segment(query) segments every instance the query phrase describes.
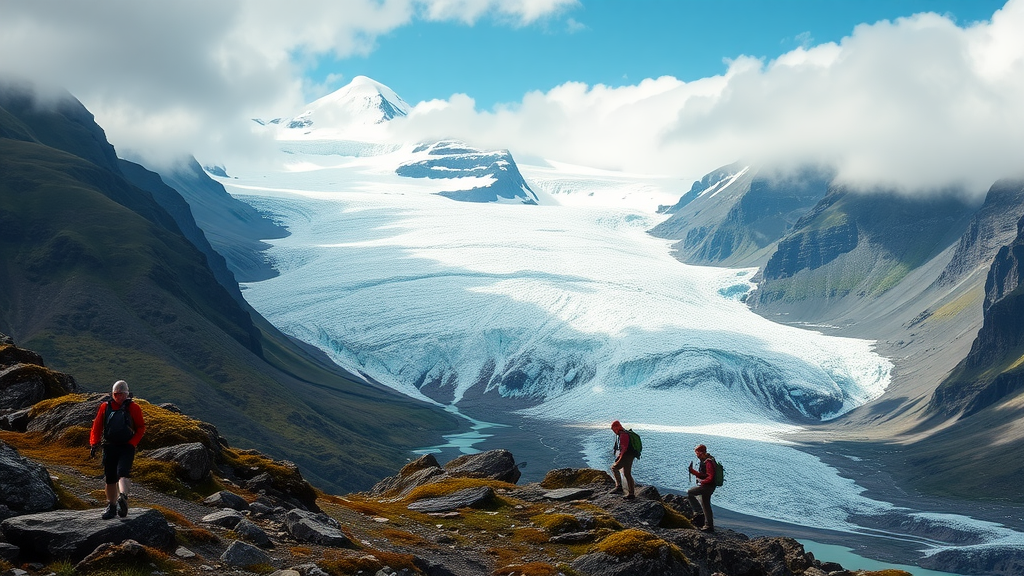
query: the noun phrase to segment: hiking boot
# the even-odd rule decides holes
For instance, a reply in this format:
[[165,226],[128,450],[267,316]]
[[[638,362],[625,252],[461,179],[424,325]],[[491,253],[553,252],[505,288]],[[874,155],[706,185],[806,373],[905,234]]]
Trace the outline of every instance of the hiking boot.
[[699,527],[701,528],[698,529],[703,532],[709,533],[713,533],[715,530],[713,526],[705,526],[707,525]]
[[128,497],[126,493],[121,493],[118,498],[116,504],[116,511],[117,515],[123,518],[127,516],[128,508]]
[[612,494],[623,494],[624,492],[622,488],[620,487],[615,487],[614,489],[609,492]]
[[101,516],[102,519],[107,520],[111,519],[115,517],[117,513],[116,509],[116,505],[113,503],[108,503],[105,510]]
[[623,497],[624,500],[631,500],[635,499],[635,495],[633,494],[628,494]]

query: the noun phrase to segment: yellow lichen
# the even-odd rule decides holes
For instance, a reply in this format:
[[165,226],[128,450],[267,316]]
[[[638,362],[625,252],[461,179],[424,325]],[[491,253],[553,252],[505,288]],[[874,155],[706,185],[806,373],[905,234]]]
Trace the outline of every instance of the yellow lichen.
[[610,483],[611,480],[608,474],[602,471],[593,469],[575,469],[568,468],[564,469],[550,470],[540,484],[543,488],[550,489],[577,487],[584,486],[596,483]]
[[543,514],[535,516],[529,519],[534,523],[542,528],[550,534],[554,535],[582,530],[579,520],[571,514],[557,513],[554,514]]
[[610,534],[591,548],[592,552],[600,552],[617,557],[628,557],[639,555],[649,558],[657,557],[661,549],[667,547],[670,553],[678,559],[685,562],[685,557],[678,548],[653,534],[645,531],[631,528]]

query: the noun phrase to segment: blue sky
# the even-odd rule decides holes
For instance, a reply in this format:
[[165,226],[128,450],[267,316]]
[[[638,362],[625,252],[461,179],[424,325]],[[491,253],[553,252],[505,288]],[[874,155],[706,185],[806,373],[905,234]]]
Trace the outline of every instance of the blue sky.
[[366,75],[386,84],[411,103],[464,93],[475,99],[478,106],[489,110],[495,103],[518,102],[528,90],[546,91],[568,81],[621,86],[665,75],[688,81],[724,73],[727,67],[725,60],[744,55],[770,60],[799,46],[839,41],[852,33],[855,26],[929,11],[949,15],[959,24],[988,19],[1005,3],[1001,0],[690,0],[586,1],[526,26],[511,26],[496,17],[484,18],[471,27],[460,22],[419,20],[378,37],[371,53],[340,59],[325,54],[308,75],[321,84],[332,74],[340,76],[331,86],[338,87],[355,75]]

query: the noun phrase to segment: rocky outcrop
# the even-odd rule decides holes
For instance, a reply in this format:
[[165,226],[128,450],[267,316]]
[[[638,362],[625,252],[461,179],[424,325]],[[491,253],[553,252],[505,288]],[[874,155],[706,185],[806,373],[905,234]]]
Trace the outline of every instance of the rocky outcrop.
[[349,538],[340,531],[338,523],[331,517],[321,514],[316,514],[299,510],[291,510],[285,517],[285,526],[290,534],[300,542],[306,542],[329,546],[345,547],[351,544]]
[[131,538],[145,545],[166,550],[174,545],[174,532],[160,513],[151,509],[131,508],[125,518],[105,521],[100,519],[101,509],[81,510],[63,510],[13,517],[0,523],[0,529],[7,541],[20,547],[23,558],[47,561],[59,559],[82,560],[100,545],[106,543],[120,543]]
[[386,478],[377,483],[368,493],[374,495],[387,495],[395,497],[403,497],[419,486],[438,482],[450,478],[468,478],[491,479],[515,484],[522,475],[511,453],[507,450],[499,449],[475,454],[458,456],[441,467],[432,454],[424,455],[402,468],[398,475]]
[[0,440],[0,518],[12,515],[50,511],[56,507],[58,500],[47,470],[35,462],[21,456],[15,449]]
[[403,164],[395,172],[400,176],[415,178],[456,179],[467,177],[490,177],[491,184],[466,190],[453,186],[453,191],[442,191],[437,194],[459,201],[476,202],[516,201],[525,204],[537,204],[537,197],[521,175],[509,150],[493,151],[483,151],[471,148],[461,142],[451,141],[442,141],[432,144],[425,144],[416,148],[413,152],[426,152],[429,158]]
[[41,357],[34,352],[18,348],[9,337],[4,337],[4,342],[0,342],[0,412],[11,412],[30,407],[41,400],[61,396],[78,390],[78,386],[74,378],[69,375],[46,368]]
[[210,476],[213,459],[209,449],[200,442],[187,443],[175,445],[157,449],[144,454],[145,456],[156,460],[173,462],[179,466],[187,480],[198,482]]
[[967,356],[937,388],[932,396],[929,407],[933,411],[949,415],[960,413],[966,417],[1024,390],[1024,371],[1018,366],[1024,345],[1024,328],[1020,321],[1024,314],[1024,292],[1021,288],[1024,272],[1024,217],[1017,222],[1017,236],[1010,244],[1001,248],[994,258],[986,280],[983,324]]
[[248,567],[272,565],[274,563],[272,557],[259,548],[250,544],[239,541],[233,541],[221,556],[220,560],[231,566],[235,566],[244,568]]
[[249,504],[245,499],[230,491],[222,490],[207,497],[203,503],[209,506],[232,509],[242,511],[249,509]]
[[989,189],[983,205],[971,219],[967,229],[961,237],[952,258],[936,281],[939,285],[950,286],[980,269],[988,269],[991,265],[994,257],[1001,248],[1011,243],[1017,234],[1017,224],[1019,219],[1024,216],[1024,180],[1002,180],[997,182]]
[[490,486],[475,487],[457,491],[449,495],[432,498],[426,498],[415,501],[406,507],[410,510],[424,512],[443,512],[466,508],[478,507],[492,501],[495,495],[494,491]]
[[674,214],[649,232],[660,238],[680,240],[672,246],[675,257],[686,263],[739,266],[748,266],[762,263],[771,255],[772,247],[825,195],[832,176],[831,171],[808,167],[787,173],[733,164],[710,173],[692,187],[675,206],[664,210]]
[[[977,209],[976,205],[956,195],[944,194],[910,197],[895,191],[875,191],[870,193],[834,186],[816,206],[799,219],[764,266],[759,287],[746,298],[752,308],[764,314],[775,312],[793,313],[804,302],[824,302],[817,315],[800,315],[800,321],[831,321],[840,301],[877,298],[896,287],[914,271],[927,264],[957,242]],[[913,295],[918,291],[907,289]]]
[[498,449],[475,454],[463,455],[456,458],[444,465],[445,472],[452,477],[479,478],[493,479],[514,484],[520,479],[521,473],[516,464],[514,458],[510,452],[506,450]]

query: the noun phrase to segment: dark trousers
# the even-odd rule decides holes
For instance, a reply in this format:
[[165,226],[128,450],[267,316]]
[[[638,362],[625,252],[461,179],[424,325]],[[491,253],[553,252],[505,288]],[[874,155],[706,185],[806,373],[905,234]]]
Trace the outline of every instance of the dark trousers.
[[103,455],[102,462],[104,470],[105,483],[110,484],[116,484],[120,478],[131,478],[131,469],[135,454],[135,447],[129,444],[119,445],[107,444],[103,446]]
[[[710,502],[713,493],[715,489],[714,485],[707,486],[701,485],[697,485],[688,489],[687,495],[691,508],[695,513],[699,509],[703,511],[704,521],[704,526],[710,528],[714,528],[713,518],[713,514]],[[698,503],[698,496],[701,496]]]

